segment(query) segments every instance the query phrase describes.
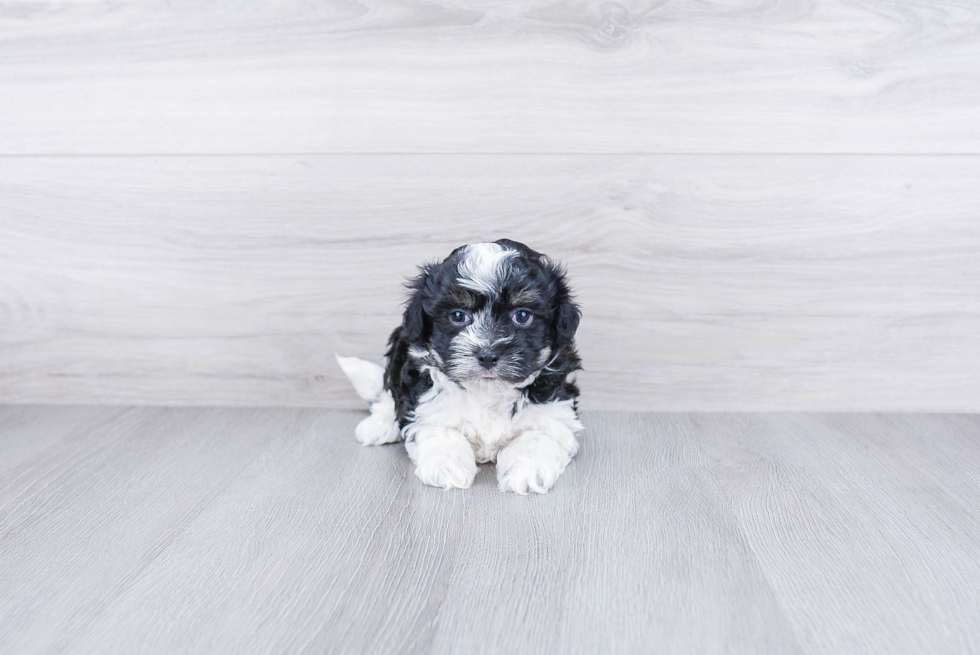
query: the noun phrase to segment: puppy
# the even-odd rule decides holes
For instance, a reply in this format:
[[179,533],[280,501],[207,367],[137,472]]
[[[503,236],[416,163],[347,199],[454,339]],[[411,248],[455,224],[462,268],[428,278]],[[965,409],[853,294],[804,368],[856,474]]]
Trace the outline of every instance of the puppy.
[[504,239],[491,243],[477,243],[457,248],[443,262],[421,266],[419,275],[408,284],[411,294],[400,325],[390,336],[385,368],[356,358],[336,357],[360,396],[370,403],[371,414],[357,426],[356,437],[364,446],[404,441],[417,477],[427,485],[444,488],[468,488],[473,483],[479,463],[495,461],[500,490],[525,494],[529,491],[544,493],[551,488],[578,450],[576,435],[584,429],[577,416],[578,389],[568,376],[582,367],[573,343],[581,312],[572,299],[562,267],[522,244]]

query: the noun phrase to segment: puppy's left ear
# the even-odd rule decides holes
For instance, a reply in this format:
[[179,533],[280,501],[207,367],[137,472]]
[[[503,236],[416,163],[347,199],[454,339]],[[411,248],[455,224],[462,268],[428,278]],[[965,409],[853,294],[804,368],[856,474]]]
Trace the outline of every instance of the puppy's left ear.
[[564,344],[572,341],[580,322],[581,311],[578,305],[574,302],[566,280],[566,274],[561,266],[547,261],[545,266],[554,283],[554,326],[557,337],[560,343]]
[[569,295],[566,295],[564,300],[559,305],[556,314],[556,328],[559,338],[564,342],[569,342],[573,339],[579,324],[581,316],[581,311],[577,304],[574,303]]

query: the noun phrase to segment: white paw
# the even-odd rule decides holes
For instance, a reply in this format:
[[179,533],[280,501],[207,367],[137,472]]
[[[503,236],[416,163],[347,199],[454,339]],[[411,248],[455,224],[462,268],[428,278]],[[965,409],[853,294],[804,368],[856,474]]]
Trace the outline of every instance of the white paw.
[[398,426],[393,416],[386,413],[372,413],[358,424],[355,431],[355,436],[361,444],[367,446],[391,443],[398,441],[400,434]]
[[431,454],[418,462],[415,474],[424,484],[445,489],[457,488],[464,489],[469,488],[473,483],[477,470],[475,460],[471,454],[469,458],[455,456],[449,453]]
[[496,464],[499,490],[523,494],[530,492],[545,493],[553,486],[571,459],[570,453],[546,436],[538,434],[525,434],[500,452]]

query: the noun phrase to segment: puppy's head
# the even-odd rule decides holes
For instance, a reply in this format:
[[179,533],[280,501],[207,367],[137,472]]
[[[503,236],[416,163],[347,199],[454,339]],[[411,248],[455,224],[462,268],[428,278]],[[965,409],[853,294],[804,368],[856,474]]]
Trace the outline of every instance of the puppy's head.
[[491,243],[476,243],[458,248],[444,262],[422,266],[419,276],[410,283],[412,295],[403,317],[402,334],[410,343],[409,355],[435,367],[465,388],[490,389],[503,387],[518,388],[530,384],[541,370],[564,349],[570,347],[580,319],[580,310],[571,298],[563,270],[544,256],[515,241],[501,240]]

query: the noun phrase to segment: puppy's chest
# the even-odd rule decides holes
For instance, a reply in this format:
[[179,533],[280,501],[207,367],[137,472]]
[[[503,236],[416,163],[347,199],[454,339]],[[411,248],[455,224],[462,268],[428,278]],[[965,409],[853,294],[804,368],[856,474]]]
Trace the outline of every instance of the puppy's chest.
[[520,433],[519,420],[527,402],[519,391],[508,390],[497,393],[489,392],[476,392],[453,387],[437,385],[421,399],[415,413],[416,421],[450,427],[462,433],[473,446],[477,461],[482,463],[494,460],[499,450],[515,438]]

